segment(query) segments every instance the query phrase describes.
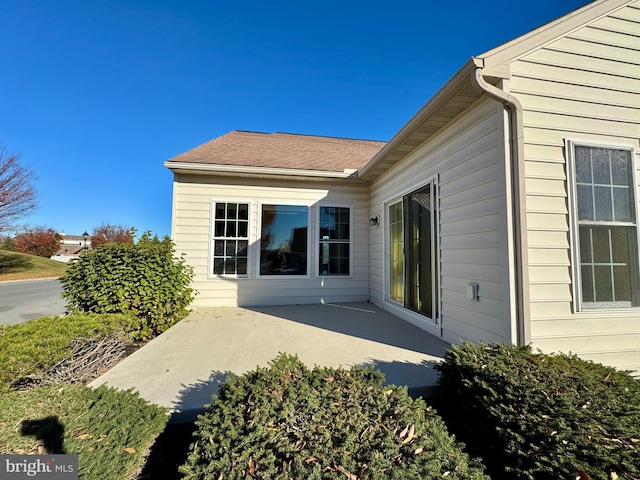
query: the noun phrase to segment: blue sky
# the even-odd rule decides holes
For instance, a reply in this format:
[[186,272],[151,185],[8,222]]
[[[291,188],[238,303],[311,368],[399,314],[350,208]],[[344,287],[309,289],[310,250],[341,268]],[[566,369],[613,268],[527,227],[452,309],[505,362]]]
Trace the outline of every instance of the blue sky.
[[35,171],[39,208],[21,223],[46,226],[75,235],[108,222],[162,235],[170,234],[172,175],[163,165],[163,161],[231,130],[300,133],[387,141],[468,59],[588,3],[584,0],[495,1],[491,3],[461,0],[456,3],[412,0],[380,1],[231,1],[0,0],[0,143],[10,152],[21,153],[23,163]]

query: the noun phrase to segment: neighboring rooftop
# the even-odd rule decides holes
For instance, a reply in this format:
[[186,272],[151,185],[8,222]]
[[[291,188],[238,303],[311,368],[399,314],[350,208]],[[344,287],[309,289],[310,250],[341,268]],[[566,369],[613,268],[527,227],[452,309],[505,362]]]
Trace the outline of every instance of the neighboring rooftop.
[[343,172],[347,170],[355,170],[368,162],[384,146],[386,142],[284,133],[265,133],[234,130],[173,158],[167,162],[169,166],[173,163],[185,163],[250,167],[259,167]]
[[61,237],[61,242],[65,244],[81,244],[85,242],[90,243],[91,237],[89,234],[86,238],[82,235],[70,235],[63,232],[58,233]]
[[79,255],[81,251],[85,250],[85,248],[89,250],[89,246],[85,247],[81,245],[68,245],[61,244],[56,252],[53,256],[70,255]]

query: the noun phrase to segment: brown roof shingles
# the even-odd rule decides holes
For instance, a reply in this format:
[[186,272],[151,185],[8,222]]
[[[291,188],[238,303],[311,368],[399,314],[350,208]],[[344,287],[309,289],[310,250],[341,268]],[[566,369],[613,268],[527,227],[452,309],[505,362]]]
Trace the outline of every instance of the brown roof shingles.
[[282,133],[271,134],[236,130],[223,135],[173,158],[169,162],[199,163],[203,164],[311,170],[334,171],[355,170],[365,164],[384,146],[386,142]]

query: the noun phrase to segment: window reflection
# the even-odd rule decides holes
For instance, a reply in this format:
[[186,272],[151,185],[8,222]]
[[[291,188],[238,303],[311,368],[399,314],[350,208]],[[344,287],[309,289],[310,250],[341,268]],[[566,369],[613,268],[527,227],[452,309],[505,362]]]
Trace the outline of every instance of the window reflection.
[[260,275],[307,275],[307,242],[308,220],[308,207],[291,205],[262,205],[262,220],[260,254]]

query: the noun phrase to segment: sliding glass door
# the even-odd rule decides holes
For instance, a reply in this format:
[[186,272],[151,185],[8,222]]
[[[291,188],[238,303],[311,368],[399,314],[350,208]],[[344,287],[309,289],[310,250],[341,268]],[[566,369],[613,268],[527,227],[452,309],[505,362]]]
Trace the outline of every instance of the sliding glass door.
[[408,194],[388,206],[389,270],[389,299],[400,303],[406,308],[427,317],[435,322],[439,316],[438,305],[438,267],[436,189],[434,181]]

